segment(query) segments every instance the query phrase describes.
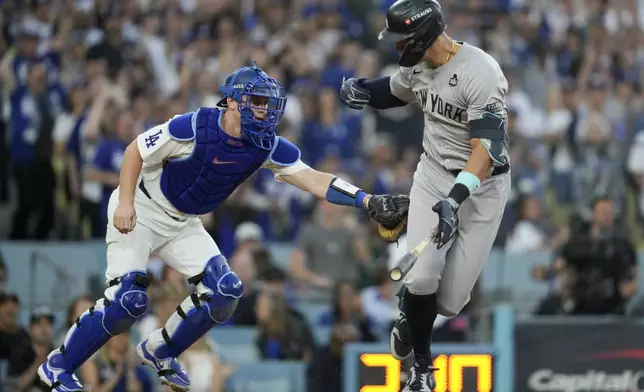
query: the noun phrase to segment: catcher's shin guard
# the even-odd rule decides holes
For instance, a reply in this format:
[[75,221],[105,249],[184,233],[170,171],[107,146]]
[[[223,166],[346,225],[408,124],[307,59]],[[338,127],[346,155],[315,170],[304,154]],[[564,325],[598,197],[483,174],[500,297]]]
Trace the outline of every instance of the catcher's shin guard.
[[138,318],[144,314],[148,306],[146,290],[150,283],[150,279],[145,272],[134,271],[109,282],[109,286],[105,293],[105,298],[99,299],[97,303],[79,317],[68,332],[63,345],[49,354],[46,362],[39,367],[38,374],[42,381],[56,391],[75,391],[83,389],[73,373],[112,337],[128,330]]
[[138,345],[136,351],[138,355],[144,363],[155,368],[163,383],[181,390],[187,390],[190,383],[188,377],[176,360],[176,358],[212,328],[215,324],[227,321],[234,311],[243,292],[243,284],[236,274],[231,271],[224,257],[219,255],[209,260],[203,272],[189,280],[192,284],[197,284],[195,292],[187,298],[177,307],[176,312],[172,314],[163,328],[153,332],[149,338]]

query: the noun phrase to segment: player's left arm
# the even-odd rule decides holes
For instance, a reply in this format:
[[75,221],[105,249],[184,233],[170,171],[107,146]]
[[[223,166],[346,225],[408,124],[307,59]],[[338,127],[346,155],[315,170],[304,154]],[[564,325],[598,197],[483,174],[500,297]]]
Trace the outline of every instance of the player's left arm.
[[470,132],[472,152],[464,167],[458,175],[453,186],[446,199],[440,201],[433,206],[432,210],[439,215],[439,222],[433,234],[433,240],[440,248],[449,242],[455,234],[459,219],[457,212],[460,206],[474,191],[480,187],[482,181],[490,175],[492,167],[509,165],[505,98],[507,87],[507,82],[498,64],[491,62],[482,62],[471,75],[468,79],[464,80],[459,87],[462,92],[462,100],[466,106]]
[[333,204],[349,206],[367,210],[372,218],[390,230],[396,229],[391,236],[384,239],[395,241],[402,231],[403,227],[406,222],[409,203],[409,197],[401,195],[371,195],[356,186],[341,179],[332,174],[315,170],[300,160],[300,151],[296,146],[285,139],[278,137],[273,151],[263,166],[272,170],[277,181],[284,181],[312,194],[318,198],[324,199]]
[[489,176],[494,167],[509,165],[509,158],[507,128],[507,112],[505,104],[505,98],[508,87],[507,81],[498,65],[494,63],[486,63],[469,79],[462,86],[464,98],[467,108],[468,121],[470,132],[472,152],[465,166],[457,178],[449,196],[459,205],[473,192],[480,186],[482,181]]

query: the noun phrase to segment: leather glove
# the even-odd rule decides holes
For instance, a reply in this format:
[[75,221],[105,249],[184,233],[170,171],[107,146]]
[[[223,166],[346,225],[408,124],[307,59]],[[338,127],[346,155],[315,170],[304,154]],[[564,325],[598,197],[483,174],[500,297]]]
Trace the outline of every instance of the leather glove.
[[409,208],[409,197],[405,195],[385,195],[373,195],[369,200],[367,207],[369,216],[377,222],[379,234],[383,239],[389,242],[396,242],[406,227]]
[[452,239],[456,233],[458,224],[458,217],[457,213],[459,206],[453,199],[447,197],[447,199],[440,201],[433,206],[432,210],[438,214],[439,218],[438,224],[432,233],[433,239],[432,237],[433,242],[437,244],[437,248],[440,249]]
[[371,98],[369,90],[361,84],[367,79],[359,79],[351,78],[346,80],[343,79],[340,95],[342,102],[347,106],[353,109],[362,110],[365,106],[369,104]]

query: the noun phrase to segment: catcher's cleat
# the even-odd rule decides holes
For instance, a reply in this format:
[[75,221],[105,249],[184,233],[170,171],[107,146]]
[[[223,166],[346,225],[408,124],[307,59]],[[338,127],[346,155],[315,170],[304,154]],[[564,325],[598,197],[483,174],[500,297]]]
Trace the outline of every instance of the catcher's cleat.
[[148,365],[156,370],[160,379],[162,384],[170,386],[175,391],[189,391],[190,381],[186,373],[178,362],[176,358],[157,358],[145,347],[148,341],[147,339],[137,345],[135,352],[144,365]]
[[42,384],[46,385],[51,391],[58,392],[81,392],[85,390],[76,376],[72,373],[66,371],[58,367],[57,362],[62,358],[63,354],[56,350],[49,355],[47,359],[38,369],[37,373]]

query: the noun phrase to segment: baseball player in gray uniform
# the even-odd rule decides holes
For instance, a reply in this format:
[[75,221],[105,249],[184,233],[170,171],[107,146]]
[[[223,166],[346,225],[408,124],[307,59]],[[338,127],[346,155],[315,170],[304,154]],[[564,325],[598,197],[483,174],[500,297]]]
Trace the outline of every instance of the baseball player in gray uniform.
[[458,314],[470,299],[470,294],[490,253],[510,191],[506,97],[508,85],[498,63],[482,50],[466,43],[452,40],[445,32],[446,25],[440,5],[436,0],[398,0],[389,9],[386,16],[387,27],[378,38],[394,41],[399,53],[399,69],[393,76],[375,79],[350,79],[343,82],[340,94],[345,105],[358,110],[367,105],[379,109],[391,108],[417,102],[425,113],[424,150],[414,176],[411,192],[407,230],[408,251],[430,236],[436,245],[426,247],[406,277],[400,295],[400,316],[391,333],[391,354],[402,361],[414,354],[414,364],[404,391],[430,392],[435,386],[430,348],[432,327],[437,315],[452,317]]

